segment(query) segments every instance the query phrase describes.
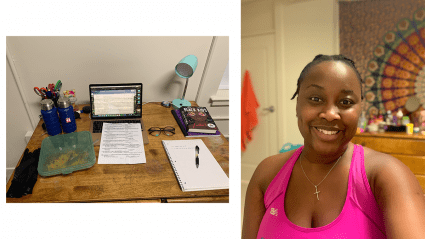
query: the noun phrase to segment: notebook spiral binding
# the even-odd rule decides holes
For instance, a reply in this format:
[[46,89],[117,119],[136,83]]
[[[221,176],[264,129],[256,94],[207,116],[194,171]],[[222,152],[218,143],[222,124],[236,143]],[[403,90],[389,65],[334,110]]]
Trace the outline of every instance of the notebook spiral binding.
[[[170,162],[173,169],[173,171],[176,177],[178,182],[179,182],[179,186],[181,187],[182,191],[184,191],[183,183],[179,176],[172,159],[171,156],[168,151],[166,147],[164,147]],[[163,144],[165,144],[164,141]]]

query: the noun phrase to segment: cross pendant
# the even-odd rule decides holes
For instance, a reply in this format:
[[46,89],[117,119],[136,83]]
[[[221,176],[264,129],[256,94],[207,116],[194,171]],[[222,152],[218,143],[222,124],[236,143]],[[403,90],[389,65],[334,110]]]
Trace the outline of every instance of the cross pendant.
[[319,196],[318,196],[320,192],[319,190],[318,192],[317,186],[315,186],[316,192],[313,194],[316,194],[318,200],[319,200]]

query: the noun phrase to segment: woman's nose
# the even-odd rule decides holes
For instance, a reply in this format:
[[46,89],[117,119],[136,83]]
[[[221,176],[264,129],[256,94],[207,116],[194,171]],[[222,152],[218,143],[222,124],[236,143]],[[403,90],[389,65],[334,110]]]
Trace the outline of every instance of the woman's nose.
[[330,121],[337,120],[341,119],[340,114],[339,108],[337,106],[333,105],[329,106],[326,106],[320,114],[319,116],[326,119],[326,120],[330,122]]

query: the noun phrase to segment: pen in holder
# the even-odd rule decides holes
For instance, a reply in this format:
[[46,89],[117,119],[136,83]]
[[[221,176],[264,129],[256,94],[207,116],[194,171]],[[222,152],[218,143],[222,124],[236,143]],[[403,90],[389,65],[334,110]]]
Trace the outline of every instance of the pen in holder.
[[56,108],[58,107],[58,104],[59,94],[54,94],[51,99],[53,101]]

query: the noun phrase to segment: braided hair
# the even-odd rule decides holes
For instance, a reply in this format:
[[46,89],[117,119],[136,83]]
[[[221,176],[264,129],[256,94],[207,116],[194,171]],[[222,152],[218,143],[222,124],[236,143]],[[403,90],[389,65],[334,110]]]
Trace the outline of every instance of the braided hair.
[[308,63],[302,71],[299,78],[298,77],[297,85],[297,89],[293,96],[291,100],[295,98],[299,93],[300,87],[300,85],[303,80],[305,76],[312,67],[319,64],[319,63],[327,61],[339,61],[344,63],[350,67],[354,70],[360,83],[361,89],[361,98],[363,101],[363,90],[362,83],[364,83],[357,69],[356,69],[354,61],[342,55],[325,55],[319,54],[314,58],[312,62]]

